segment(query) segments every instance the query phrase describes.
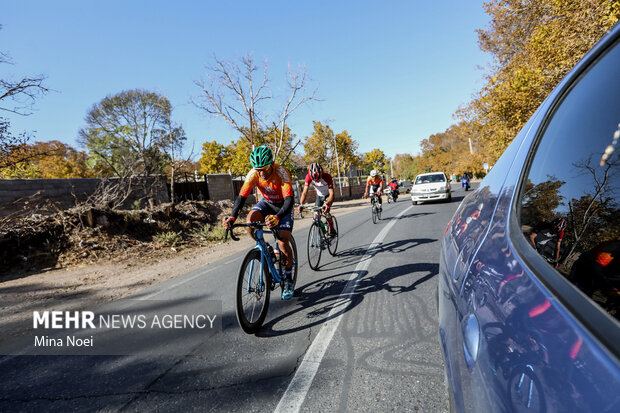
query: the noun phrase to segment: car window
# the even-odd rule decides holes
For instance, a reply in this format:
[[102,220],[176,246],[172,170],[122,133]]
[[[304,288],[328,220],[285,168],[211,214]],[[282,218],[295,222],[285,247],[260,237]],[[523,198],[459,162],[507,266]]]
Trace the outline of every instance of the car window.
[[443,174],[434,174],[430,175],[418,176],[416,179],[415,184],[435,183],[440,182],[445,182],[446,180]]
[[527,241],[551,266],[615,318],[620,318],[620,146],[618,142],[620,135],[620,47],[617,43],[582,75],[556,107],[539,140],[522,188],[520,203],[520,219],[521,229]]

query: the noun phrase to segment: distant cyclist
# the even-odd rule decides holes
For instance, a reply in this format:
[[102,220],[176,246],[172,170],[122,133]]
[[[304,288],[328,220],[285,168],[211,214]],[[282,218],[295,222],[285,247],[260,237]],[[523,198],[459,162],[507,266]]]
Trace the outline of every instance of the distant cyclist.
[[371,195],[376,194],[378,199],[379,207],[380,211],[382,208],[382,201],[383,181],[381,177],[378,173],[378,171],[373,169],[370,173],[370,175],[367,180],[364,194],[362,198],[366,198],[369,194]]
[[[293,227],[293,216],[294,196],[289,172],[282,166],[274,163],[272,150],[264,145],[254,149],[249,157],[252,168],[247,175],[244,183],[235,201],[231,216],[224,218],[222,222],[224,228],[228,229],[234,222],[254,187],[258,188],[263,197],[251,210],[247,217],[247,222],[265,222],[268,228],[278,230],[278,243],[285,267],[284,276],[284,288],[282,292],[282,299],[287,300],[293,297],[294,285],[292,278],[293,254],[289,241]],[[252,230],[248,227],[249,233],[253,236]]]
[[333,220],[330,213],[331,206],[334,200],[334,188],[333,179],[331,175],[323,170],[319,163],[313,162],[308,168],[308,172],[305,178],[304,188],[300,197],[300,204],[298,208],[299,213],[303,210],[303,203],[305,202],[310,184],[312,184],[316,191],[316,196],[315,205],[322,208],[330,228],[330,236],[336,236],[337,234],[333,224]]
[[395,178],[392,178],[390,182],[389,184],[388,182],[388,187],[390,187],[393,194],[393,199],[396,200],[399,194],[399,190],[398,189],[400,186],[398,182]]
[[534,248],[544,257],[554,262],[557,269],[560,256],[560,250],[567,224],[564,218],[559,217],[554,219],[551,223],[544,222],[536,226],[529,234],[529,239]]

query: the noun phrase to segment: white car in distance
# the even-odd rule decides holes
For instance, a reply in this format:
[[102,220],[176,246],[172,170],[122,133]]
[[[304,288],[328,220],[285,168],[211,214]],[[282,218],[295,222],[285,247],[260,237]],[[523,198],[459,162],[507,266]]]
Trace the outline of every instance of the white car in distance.
[[451,199],[451,188],[449,179],[446,176],[444,172],[431,172],[417,175],[413,183],[411,190],[411,196],[412,204],[415,205],[420,202],[436,200],[443,200],[449,202]]

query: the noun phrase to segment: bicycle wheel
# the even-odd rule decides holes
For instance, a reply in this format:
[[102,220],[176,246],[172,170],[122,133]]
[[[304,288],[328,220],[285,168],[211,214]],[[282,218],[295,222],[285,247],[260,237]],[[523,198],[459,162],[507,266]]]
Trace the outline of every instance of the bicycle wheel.
[[372,223],[375,224],[377,223],[377,218],[379,215],[379,209],[376,202],[373,202],[372,205]]
[[296,286],[297,281],[298,269],[298,260],[296,243],[294,238],[291,233],[290,241],[290,245],[293,252],[293,281]]
[[389,194],[388,193],[387,199],[388,203],[391,203],[392,201],[392,196]]
[[256,333],[262,325],[265,319],[269,305],[271,277],[267,266],[263,266],[263,275],[261,281],[261,251],[253,249],[246,255],[239,272],[236,294],[236,313],[239,324],[244,331],[249,334]]
[[382,204],[379,204],[377,208],[377,212],[378,220],[381,220],[381,216],[382,212],[381,210],[382,208]]
[[311,269],[316,270],[319,264],[322,250],[321,247],[322,239],[321,230],[316,222],[314,222],[309,229],[307,246],[308,260],[309,265]]
[[338,226],[336,218],[332,215],[332,220],[333,226],[336,231],[336,236],[331,238],[330,241],[328,245],[328,249],[329,253],[333,256],[335,256],[337,249],[339,237]]
[[546,404],[543,389],[541,383],[534,373],[531,367],[527,366],[518,367],[512,372],[508,380],[507,389],[507,393],[510,398],[513,412],[546,412]]

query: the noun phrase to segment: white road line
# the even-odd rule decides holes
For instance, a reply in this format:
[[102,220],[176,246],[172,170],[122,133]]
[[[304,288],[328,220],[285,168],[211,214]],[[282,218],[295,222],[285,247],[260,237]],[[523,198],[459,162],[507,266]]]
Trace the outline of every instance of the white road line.
[[[331,310],[328,316],[328,321],[324,324],[312,343],[294,376],[274,412],[298,412],[302,405],[320,364],[347,307],[340,305]],[[339,297],[339,301],[349,300],[364,272],[370,264],[373,254],[373,250],[377,248],[397,221],[397,219],[413,207],[409,206],[388,223],[373,241],[360,261]]]
[[228,265],[237,261],[241,260],[244,257],[238,257],[236,258],[231,260],[224,263],[224,265]]

